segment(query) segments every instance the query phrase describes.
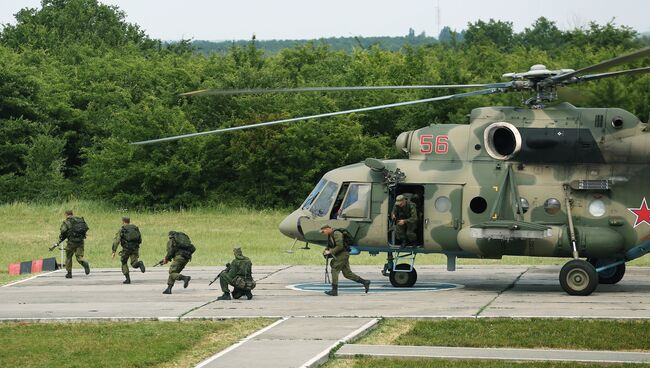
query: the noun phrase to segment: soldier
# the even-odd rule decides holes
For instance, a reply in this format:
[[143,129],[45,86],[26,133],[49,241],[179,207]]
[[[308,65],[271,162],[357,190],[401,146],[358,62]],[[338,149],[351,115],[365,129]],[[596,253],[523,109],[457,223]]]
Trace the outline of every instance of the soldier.
[[396,245],[406,246],[409,245],[413,245],[417,238],[416,232],[417,222],[417,212],[416,205],[408,200],[404,195],[401,194],[396,197],[396,201],[391,214],[391,218],[395,221],[395,237]]
[[112,258],[115,258],[118,245],[122,245],[122,251],[119,252],[121,264],[121,268],[125,278],[124,284],[130,284],[131,282],[127,263],[130,258],[130,263],[133,268],[139,268],[143,274],[145,271],[145,266],[143,262],[139,260],[139,250],[141,242],[141,234],[137,226],[130,223],[130,217],[122,217],[122,226],[116,235],[112,245]]
[[324,292],[328,295],[333,296],[338,296],[338,282],[339,272],[342,272],[344,277],[353,281],[363,284],[366,293],[368,292],[370,284],[370,280],[365,280],[352,272],[349,263],[349,250],[347,245],[344,240],[344,236],[341,230],[334,230],[328,225],[321,226],[321,233],[328,237],[328,245],[323,254],[327,257],[331,256],[332,259],[330,263],[331,267],[331,275],[332,289]]
[[238,299],[245,294],[248,300],[252,299],[253,295],[251,291],[256,285],[252,277],[252,263],[249,258],[243,255],[240,247],[234,247],[233,252],[235,259],[231,261],[225,272],[222,273],[220,277],[220,283],[223,295],[217,298],[217,300],[231,300],[231,295],[229,289],[229,285],[233,285],[234,289],[232,295],[233,298]]
[[185,276],[180,273],[191,259],[195,249],[187,235],[181,232],[171,231],[168,234],[169,239],[167,245],[167,253],[162,262],[166,265],[169,261],[173,261],[169,268],[168,287],[162,294],[172,294],[171,290],[176,280],[182,280],[184,283],[183,287],[187,288],[191,279],[191,276]]
[[60,228],[59,244],[67,239],[65,250],[66,256],[65,267],[67,271],[66,278],[72,278],[71,269],[72,271],[72,256],[75,255],[77,262],[83,266],[86,276],[90,273],[89,263],[84,258],[84,240],[89,229],[83,217],[75,217],[72,210],[65,210],[65,219]]

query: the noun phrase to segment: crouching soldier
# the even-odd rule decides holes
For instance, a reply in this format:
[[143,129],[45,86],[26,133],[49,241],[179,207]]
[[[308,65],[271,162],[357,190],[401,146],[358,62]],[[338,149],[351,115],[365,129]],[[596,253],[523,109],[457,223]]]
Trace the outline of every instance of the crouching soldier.
[[184,281],[183,287],[187,288],[192,277],[182,275],[181,272],[187,264],[187,263],[191,261],[192,255],[195,251],[195,247],[191,242],[189,237],[185,233],[173,231],[170,231],[168,235],[169,239],[167,245],[167,253],[165,257],[162,261],[163,264],[167,264],[170,260],[172,262],[169,268],[168,287],[162,294],[170,294],[175,281]]
[[[243,256],[241,248],[236,247],[233,248],[234,260],[230,262],[230,267],[220,275],[220,283],[223,295],[217,298],[217,300],[225,300],[238,299],[245,294],[249,301],[253,296],[251,290],[255,288],[256,284],[252,277],[252,263],[248,257]],[[229,285],[233,285],[234,289],[231,297]]]
[[142,241],[140,232],[138,227],[130,223],[130,217],[122,217],[122,226],[116,235],[112,245],[112,258],[115,258],[118,245],[122,245],[122,251],[119,252],[121,264],[121,268],[125,278],[124,284],[131,284],[128,263],[130,259],[130,265],[134,268],[139,268],[143,274],[145,271],[145,265],[139,258],[139,249]]

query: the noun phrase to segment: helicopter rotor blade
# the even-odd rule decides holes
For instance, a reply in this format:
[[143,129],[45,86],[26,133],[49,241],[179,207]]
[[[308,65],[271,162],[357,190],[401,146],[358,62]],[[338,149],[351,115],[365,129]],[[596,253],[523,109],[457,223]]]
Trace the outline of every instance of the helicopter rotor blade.
[[185,97],[194,96],[217,95],[231,95],[252,94],[277,93],[321,92],[357,91],[386,90],[430,89],[446,89],[469,88],[503,88],[504,83],[494,83],[490,84],[468,84],[446,85],[419,85],[397,86],[351,86],[329,87],[310,87],[288,88],[274,88],[266,89],[262,88],[254,89],[205,89],[183,93],[179,95]]
[[584,73],[589,72],[606,69],[641,58],[646,56],[650,56],[650,47],[644,48],[626,55],[619,56],[603,62],[596,64],[571,72],[563,74],[558,75],[550,78],[553,82],[561,82],[572,78]]
[[646,73],[650,72],[650,67],[644,67],[640,68],[626,70],[611,72],[606,73],[594,74],[577,77],[574,79],[565,82],[565,84],[570,84],[584,82],[593,80],[597,80],[602,78],[618,76],[639,74]]
[[312,119],[316,119],[347,114],[379,110],[388,108],[411,105],[429,102],[448,100],[458,98],[492,94],[505,91],[499,88],[490,88],[476,91],[417,100],[408,101],[382,105],[361,108],[313,115],[272,121],[233,127],[216,129],[214,130],[187,134],[162,138],[135,142],[130,143],[133,145],[143,145],[170,141],[199,136],[261,127]]

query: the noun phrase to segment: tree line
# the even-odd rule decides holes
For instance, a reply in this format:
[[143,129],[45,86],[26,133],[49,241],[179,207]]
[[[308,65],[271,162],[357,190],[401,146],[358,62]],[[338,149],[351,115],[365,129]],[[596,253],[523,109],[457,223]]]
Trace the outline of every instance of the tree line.
[[[464,122],[472,107],[520,104],[522,97],[515,94],[476,97],[255,129],[147,146],[130,146],[133,141],[428,97],[457,91],[391,91],[180,97],[180,93],[205,88],[270,88],[316,86],[399,85],[488,83],[501,80],[502,73],[525,71],[533,64],[543,63],[550,68],[580,68],[643,46],[649,42],[630,28],[609,23],[564,32],[542,17],[521,33],[514,32],[511,23],[491,20],[470,23],[462,34],[450,31],[441,41],[389,50],[378,45],[340,50],[320,41],[309,42],[266,54],[256,40],[234,45],[223,53],[200,53],[189,40],[170,44],[150,38],[138,26],[125,21],[125,14],[114,6],[103,5],[95,0],[43,0],[40,9],[24,9],[16,14],[16,25],[5,25],[0,33],[0,202],[25,201],[55,201],[72,197],[100,199],[125,207],[164,208],[229,203],[260,207],[289,207],[297,205],[326,171],[370,157],[387,158],[401,157],[392,146],[398,133],[431,124]],[[607,79],[563,91],[566,100],[580,106],[608,106],[625,108],[645,120],[650,112],[650,75]]]

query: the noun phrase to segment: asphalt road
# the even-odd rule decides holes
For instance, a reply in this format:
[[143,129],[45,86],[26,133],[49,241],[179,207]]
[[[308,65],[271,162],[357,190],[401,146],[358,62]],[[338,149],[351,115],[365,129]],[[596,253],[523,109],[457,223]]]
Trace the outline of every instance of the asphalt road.
[[364,277],[372,280],[371,293],[365,294],[354,284],[341,284],[344,291],[337,298],[322,294],[324,276],[322,266],[258,266],[253,271],[258,283],[252,300],[214,301],[221,293],[218,283],[208,286],[208,282],[216,275],[218,268],[190,267],[183,273],[193,277],[189,287],[184,290],[180,282],[174,287],[172,295],[163,295],[167,274],[166,268],[147,269],[147,273],[132,272],[132,285],[122,285],[123,277],[119,269],[94,269],[87,277],[80,268],[73,270],[73,279],[65,279],[63,271],[43,274],[31,279],[0,287],[0,320],[117,319],[172,319],[258,317],[414,317],[429,318],[452,317],[556,317],[579,318],[650,318],[650,268],[629,267],[624,279],[618,285],[600,285],[593,295],[586,297],[570,296],[563,292],[558,283],[559,266],[461,266],[454,272],[447,272],[443,266],[418,266],[418,283],[414,289],[396,289],[389,286],[388,279],[381,276],[376,266],[353,266],[353,270]]

